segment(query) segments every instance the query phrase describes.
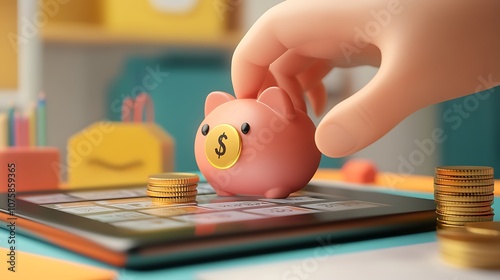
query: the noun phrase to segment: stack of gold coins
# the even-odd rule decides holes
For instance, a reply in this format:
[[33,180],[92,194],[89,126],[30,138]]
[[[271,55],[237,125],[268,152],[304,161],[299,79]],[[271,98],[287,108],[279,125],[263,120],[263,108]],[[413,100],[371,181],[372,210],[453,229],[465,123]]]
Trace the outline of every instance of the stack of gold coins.
[[438,244],[440,253],[443,259],[449,263],[457,266],[466,267],[492,269],[500,269],[500,222],[477,222],[465,224],[464,227],[453,230],[444,230],[438,231]]
[[493,168],[480,166],[444,166],[435,168],[434,189],[434,196],[436,204],[437,222],[437,228],[441,229],[458,228],[463,227],[465,223],[475,222],[492,221],[494,216],[492,207],[494,196],[494,185]]
[[199,181],[198,175],[191,173],[172,172],[152,175],[149,178],[147,189],[147,195],[152,198],[153,202],[165,203],[166,204],[189,203],[196,202],[197,188],[197,184]]

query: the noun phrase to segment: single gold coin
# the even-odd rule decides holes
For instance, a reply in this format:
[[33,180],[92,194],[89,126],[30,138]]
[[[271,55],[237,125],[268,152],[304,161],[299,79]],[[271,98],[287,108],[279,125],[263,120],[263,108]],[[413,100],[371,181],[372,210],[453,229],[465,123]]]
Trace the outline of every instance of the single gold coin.
[[148,196],[153,197],[171,198],[188,197],[195,196],[197,195],[197,191],[196,190],[192,191],[182,192],[160,192],[147,190],[146,192]]
[[470,208],[481,207],[485,207],[490,206],[493,204],[493,200],[489,201],[473,202],[450,201],[435,199],[436,203],[436,205],[445,206],[454,206]]
[[188,186],[173,187],[163,186],[148,186],[147,190],[155,192],[185,192],[196,191],[197,189],[197,185],[192,185]]
[[466,222],[461,221],[457,221],[443,220],[442,219],[438,217],[437,220],[438,223],[448,225],[457,226],[461,226],[461,227],[465,225]]
[[148,181],[150,185],[171,185],[175,186],[182,185],[191,185],[195,184],[199,182],[199,176],[193,173],[177,172],[169,172],[165,173],[150,175]]
[[434,184],[434,190],[438,192],[451,193],[473,194],[493,194],[494,190],[494,185],[476,186],[458,186],[444,185]]
[[461,211],[447,210],[445,211],[437,209],[435,214],[442,215],[463,216],[477,216],[494,215],[494,213],[492,209],[482,212],[467,212]]
[[468,180],[477,180],[494,179],[494,176],[492,175],[462,175],[464,176],[458,175],[449,175],[435,174],[435,178],[444,179],[449,179]]
[[494,180],[492,179],[446,179],[434,178],[434,183],[438,185],[453,186],[469,186],[473,187],[478,186],[490,186],[494,185]]
[[209,131],[205,141],[205,154],[211,165],[219,169],[227,169],[233,166],[238,160],[240,156],[242,148],[242,141],[239,132],[232,126],[228,124],[220,124]]
[[441,215],[463,216],[477,216],[494,215],[494,213],[492,210],[481,212],[464,212],[449,210],[446,211],[436,210],[436,214]]
[[443,214],[438,214],[438,219],[445,222],[461,222],[465,223],[470,222],[475,222],[492,221],[493,219],[493,215],[484,215],[478,216],[480,215],[474,216],[457,215]]
[[459,229],[463,227],[463,225],[457,225],[442,223],[438,222],[436,226],[436,229],[441,230],[454,230]]
[[484,166],[439,166],[441,167],[436,167],[435,172],[437,174],[443,175],[462,176],[486,175],[494,175],[494,171],[492,167]]
[[494,209],[490,206],[470,207],[450,206],[443,205],[437,204],[436,206],[436,210],[438,211],[445,212],[445,213],[449,211],[454,212],[478,213],[485,212],[493,212]]
[[162,188],[171,187],[186,187],[197,186],[198,184],[199,183],[189,184],[190,185],[184,184],[180,184],[162,183],[148,183],[148,187],[158,187]]
[[460,195],[455,193],[435,192],[434,193],[434,198],[439,201],[463,202],[484,202],[493,201],[494,197],[493,194],[485,195],[471,195],[473,194]]
[[465,224],[469,223],[484,222],[488,222],[492,220],[474,221],[458,221],[442,220],[439,216],[436,221],[437,221],[437,224],[439,224],[453,226],[457,226],[464,227],[465,225]]
[[191,196],[189,197],[170,198],[157,197],[153,197],[151,198],[153,202],[168,203],[184,203],[195,202],[196,200],[196,196]]
[[467,223],[465,226],[466,230],[472,233],[477,234],[496,237],[500,238],[500,222],[476,222],[474,223]]

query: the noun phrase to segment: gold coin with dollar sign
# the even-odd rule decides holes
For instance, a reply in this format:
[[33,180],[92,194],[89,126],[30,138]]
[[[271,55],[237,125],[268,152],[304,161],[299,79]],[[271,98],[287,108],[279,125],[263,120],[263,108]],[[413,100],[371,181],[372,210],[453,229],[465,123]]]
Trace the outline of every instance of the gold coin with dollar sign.
[[228,124],[221,124],[210,130],[207,136],[205,144],[205,153],[207,158],[211,165],[219,169],[227,169],[233,166],[238,160],[241,154],[242,144],[241,137],[237,130],[232,126]]

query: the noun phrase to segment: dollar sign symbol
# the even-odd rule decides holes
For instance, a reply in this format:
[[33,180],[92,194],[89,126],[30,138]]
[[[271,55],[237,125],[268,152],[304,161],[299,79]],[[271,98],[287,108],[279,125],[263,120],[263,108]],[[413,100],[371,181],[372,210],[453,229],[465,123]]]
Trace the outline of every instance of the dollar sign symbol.
[[228,137],[224,134],[226,133],[224,132],[219,136],[218,140],[219,146],[220,147],[215,149],[215,153],[217,154],[219,159],[220,159],[220,156],[224,155],[226,152],[226,147],[224,143],[223,144],[223,139],[226,139],[226,141]]

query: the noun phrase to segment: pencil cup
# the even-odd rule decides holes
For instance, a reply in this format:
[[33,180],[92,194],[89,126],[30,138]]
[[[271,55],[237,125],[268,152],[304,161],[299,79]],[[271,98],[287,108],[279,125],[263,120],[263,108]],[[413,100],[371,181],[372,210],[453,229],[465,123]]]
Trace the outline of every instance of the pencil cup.
[[59,189],[60,177],[59,167],[60,155],[58,149],[50,147],[9,147],[0,149],[0,165],[2,170],[0,172],[0,192],[10,192],[46,190],[55,189]]
[[95,123],[74,135],[69,139],[67,148],[68,154],[67,162],[68,168],[68,187],[76,188],[128,185],[145,185],[149,175],[163,172],[174,171],[174,159],[175,143],[173,138],[162,128],[154,123],[130,122],[103,122]]

